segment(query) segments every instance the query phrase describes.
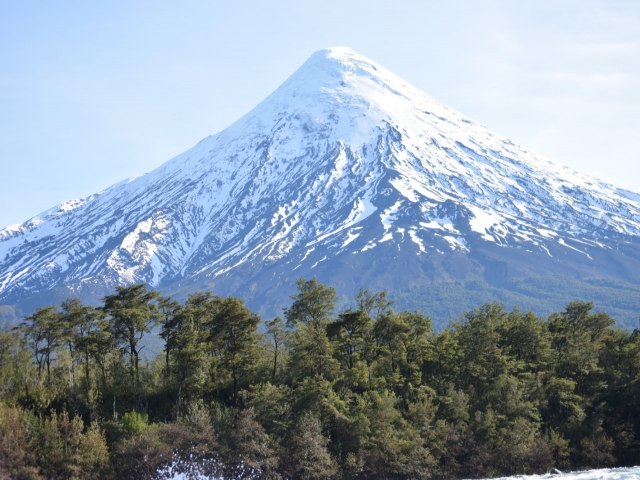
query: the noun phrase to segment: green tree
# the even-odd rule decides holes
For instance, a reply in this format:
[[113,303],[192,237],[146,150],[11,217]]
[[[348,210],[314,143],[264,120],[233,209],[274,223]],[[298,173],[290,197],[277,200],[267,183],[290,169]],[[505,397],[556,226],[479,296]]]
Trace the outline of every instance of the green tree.
[[277,375],[283,355],[283,350],[287,341],[289,336],[287,331],[284,328],[283,320],[279,317],[275,317],[275,318],[265,323],[266,327],[266,334],[270,339],[273,355],[271,374],[271,382],[275,384]]
[[561,314],[553,314],[549,320],[549,329],[552,335],[552,342],[556,356],[556,371],[559,376],[576,380],[583,393],[593,393],[585,390],[599,387],[591,383],[603,371],[599,365],[600,354],[604,346],[604,340],[607,333],[614,321],[605,313],[591,313],[593,303],[575,301],[569,303]]
[[0,479],[13,479],[38,480],[42,479],[35,465],[36,461],[33,442],[29,430],[29,423],[24,412],[19,407],[11,407],[0,402]]
[[38,377],[41,378],[43,370],[46,369],[46,384],[51,383],[51,365],[56,357],[56,351],[61,344],[62,338],[62,323],[60,319],[60,313],[55,305],[43,308],[38,308],[33,315],[27,317],[21,326],[33,350],[35,361],[38,367]]
[[503,344],[502,337],[502,326],[507,320],[507,314],[503,305],[496,303],[484,305],[473,311],[466,314],[463,322],[454,326],[463,355],[460,376],[460,385],[467,389],[474,400],[474,408],[483,409],[486,405],[486,399],[485,394],[491,390],[495,381],[501,376],[511,372],[512,364]]
[[234,298],[221,299],[219,308],[207,324],[210,344],[215,362],[215,374],[218,382],[226,383],[228,378],[232,402],[237,403],[239,390],[251,381],[251,374],[254,370],[256,362],[260,356],[257,327],[261,319],[245,307],[241,300]]
[[357,310],[364,313],[367,316],[376,320],[385,315],[391,313],[391,307],[393,303],[388,299],[388,295],[386,291],[382,291],[373,293],[366,289],[360,289],[356,297]]
[[160,322],[161,314],[158,303],[160,296],[157,292],[148,290],[146,284],[137,284],[127,287],[117,287],[117,294],[104,297],[104,309],[111,318],[111,328],[115,340],[124,346],[128,353],[130,364],[130,373],[138,391],[140,387],[140,370],[139,363],[141,350],[144,348],[140,343],[145,334],[149,333]]
[[[165,354],[165,374],[168,379],[170,375],[170,362],[171,354],[175,348],[175,341],[178,330],[182,320],[180,315],[182,311],[182,305],[178,302],[169,298],[161,298],[160,305],[162,320],[162,327],[160,332],[160,336],[165,342],[164,350]],[[191,297],[199,294],[195,294],[190,296]],[[187,299],[187,303],[191,300]]]
[[266,383],[263,382],[252,386],[245,393],[244,403],[255,412],[256,418],[265,429],[269,435],[278,438],[283,438],[290,428],[291,412],[292,393],[291,389],[287,385]]
[[86,430],[80,417],[71,417],[64,410],[60,415],[53,411],[48,418],[42,419],[38,439],[38,451],[40,468],[48,479],[64,479],[71,478],[88,480],[103,477],[109,470],[109,452],[104,434],[97,425],[93,424]]
[[202,396],[207,385],[211,366],[210,346],[208,336],[208,324],[220,309],[222,300],[207,293],[198,293],[190,296],[182,307],[172,309],[172,314],[167,316],[162,330],[162,335],[165,340],[165,348],[166,352],[165,363],[177,385],[178,391],[178,413],[180,413],[183,400],[189,402]]
[[35,385],[38,381],[37,375],[37,371],[33,363],[33,357],[29,350],[26,339],[22,336],[20,331],[16,331],[4,332],[0,331],[0,402],[5,401],[13,404],[21,398],[25,399],[31,397]]
[[291,378],[296,381],[312,376],[317,375],[321,378],[333,379],[337,371],[337,363],[333,356],[333,351],[331,343],[328,338],[326,329],[335,306],[335,290],[320,283],[314,278],[310,280],[298,279],[296,283],[299,292],[292,296],[293,302],[290,308],[284,310],[288,326],[295,328],[291,338],[289,364],[289,370]]
[[377,363],[380,374],[386,379],[387,384],[398,394],[403,393],[409,395],[411,391],[422,383],[422,373],[432,353],[433,333],[430,320],[426,317],[416,312],[401,312],[396,314],[392,312],[381,316],[375,323],[373,332],[378,346],[378,358]]
[[366,392],[365,396],[366,406],[365,411],[370,425],[366,438],[362,454],[364,458],[363,474],[364,478],[384,478],[391,479],[414,478],[430,478],[435,468],[435,460],[416,431],[403,417],[401,413],[396,407],[397,398],[391,393]]
[[298,419],[287,442],[287,453],[283,459],[285,463],[285,470],[290,478],[296,478],[312,480],[321,480],[334,478],[337,473],[337,464],[330,454],[327,448],[329,441],[322,433],[321,424],[317,417],[309,414],[303,414]]
[[376,352],[373,334],[373,321],[363,310],[342,312],[337,319],[327,326],[327,333],[334,346],[334,356],[340,362],[342,379],[341,383],[346,387],[355,391],[363,391],[372,387],[372,365]]
[[340,314],[337,320],[329,324],[327,329],[329,337],[337,344],[336,353],[341,362],[343,368],[348,369],[354,368],[355,364],[361,359],[367,341],[371,334],[373,322],[369,316],[363,311],[348,311]]
[[299,279],[295,282],[299,293],[292,295],[293,302],[291,306],[285,310],[285,316],[290,327],[294,326],[298,323],[319,326],[327,323],[335,308],[336,294],[334,287],[328,287],[318,282],[316,278],[312,278],[311,280]]
[[[105,313],[101,309],[84,305],[78,299],[71,299],[62,303],[62,312],[61,319],[63,327],[63,339],[67,345],[72,362],[72,368],[76,357],[83,367],[86,400],[91,402],[93,389],[91,372],[92,368],[92,360],[102,361],[102,359],[112,347],[112,338],[108,329],[109,325]],[[75,383],[75,373],[72,369],[70,381],[72,388]]]
[[252,409],[242,409],[238,413],[231,429],[227,434],[227,449],[225,453],[227,468],[226,474],[229,478],[240,479],[252,479],[256,478],[276,480],[282,477],[278,472],[278,458],[273,448],[274,442],[264,430],[261,424],[257,420]]
[[338,361],[333,357],[333,347],[328,337],[325,325],[299,323],[291,338],[288,371],[293,382],[299,382],[307,378],[316,376],[322,379],[335,380],[339,367]]

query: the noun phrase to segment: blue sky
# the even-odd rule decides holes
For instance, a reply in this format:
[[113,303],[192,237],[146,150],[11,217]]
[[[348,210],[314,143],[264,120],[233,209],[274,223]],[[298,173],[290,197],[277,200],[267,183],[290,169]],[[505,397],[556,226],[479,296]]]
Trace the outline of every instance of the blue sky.
[[287,1],[115,1],[111,2],[0,0],[0,226],[19,223],[65,200],[94,193],[128,177],[147,172],[206,137],[226,127],[261,101],[317,49],[344,44],[375,60],[434,97],[526,147],[583,172],[640,193],[640,2],[633,0],[543,0]]

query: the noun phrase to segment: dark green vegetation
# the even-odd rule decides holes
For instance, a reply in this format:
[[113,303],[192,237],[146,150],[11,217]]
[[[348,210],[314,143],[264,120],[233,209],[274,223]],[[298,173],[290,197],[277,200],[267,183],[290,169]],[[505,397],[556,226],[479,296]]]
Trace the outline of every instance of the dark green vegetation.
[[[335,313],[335,290],[312,280],[301,280],[283,319],[267,320],[259,331],[260,319],[238,300],[198,292],[181,304],[138,285],[119,289],[95,309],[72,299],[57,307],[41,308],[11,332],[0,333],[0,478],[156,479],[156,472],[171,463],[192,473],[199,471],[234,478],[369,478],[388,479],[473,477],[640,463],[640,331],[617,330],[608,314],[593,312],[591,303],[575,302],[545,320],[530,312],[508,311],[498,303],[485,304],[436,334],[429,318],[414,312],[393,312],[385,293],[360,292],[351,309]],[[159,328],[166,348],[154,361],[144,361],[144,343],[153,328]]]
[[435,329],[445,328],[447,319],[456,317],[458,313],[473,309],[479,305],[489,302],[497,301],[508,306],[518,306],[522,309],[530,310],[540,315],[547,315],[563,307],[567,299],[587,298],[593,301],[596,305],[615,319],[617,325],[630,330],[639,327],[638,316],[640,309],[640,285],[616,280],[582,280],[566,275],[549,275],[507,279],[504,285],[493,285],[482,279],[462,282],[438,282],[419,284],[393,293],[394,304],[420,311],[429,312],[433,319]]

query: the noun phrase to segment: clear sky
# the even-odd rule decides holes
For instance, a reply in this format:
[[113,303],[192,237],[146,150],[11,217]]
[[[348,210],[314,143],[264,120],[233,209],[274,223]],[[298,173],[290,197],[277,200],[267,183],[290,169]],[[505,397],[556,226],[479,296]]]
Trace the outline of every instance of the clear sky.
[[376,61],[434,97],[526,147],[576,169],[640,193],[640,0],[321,0],[170,1],[0,0],[0,226],[21,222],[65,200],[97,192],[125,178],[147,172],[206,137],[226,127],[261,101],[319,48],[345,45]]

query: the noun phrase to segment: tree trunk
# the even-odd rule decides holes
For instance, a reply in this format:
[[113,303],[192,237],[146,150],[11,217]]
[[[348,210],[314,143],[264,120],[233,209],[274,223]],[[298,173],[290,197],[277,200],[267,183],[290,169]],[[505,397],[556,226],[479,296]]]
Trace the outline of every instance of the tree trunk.
[[85,369],[86,391],[86,395],[88,400],[90,395],[91,389],[90,374],[90,370],[89,365],[90,367],[89,358],[89,353],[87,349],[85,352]]
[[275,382],[277,370],[278,347],[278,346],[277,342],[276,344],[275,342],[274,360],[273,364],[272,377],[272,382],[275,386]]
[[68,346],[68,348],[70,355],[69,380],[70,382],[70,387],[73,388],[75,387],[75,370],[73,348],[72,344],[69,341]]
[[135,363],[134,361],[135,369],[135,379],[137,388],[141,387],[140,386],[139,369],[139,355],[137,349],[135,352]]

